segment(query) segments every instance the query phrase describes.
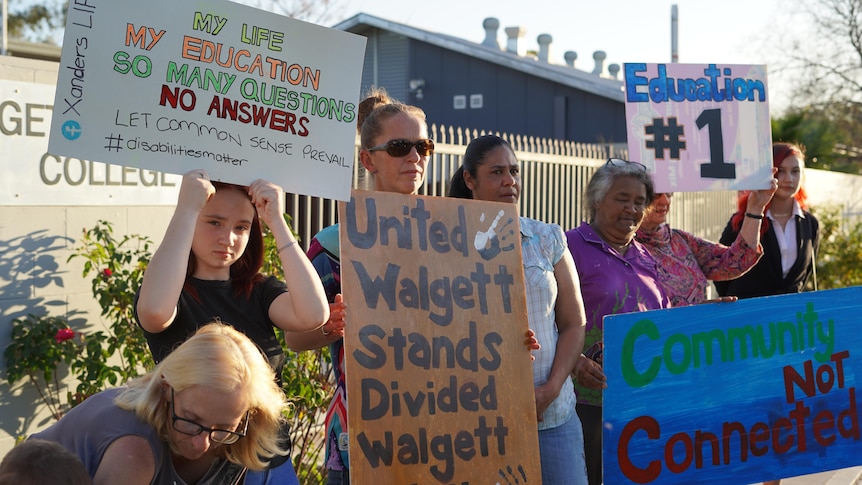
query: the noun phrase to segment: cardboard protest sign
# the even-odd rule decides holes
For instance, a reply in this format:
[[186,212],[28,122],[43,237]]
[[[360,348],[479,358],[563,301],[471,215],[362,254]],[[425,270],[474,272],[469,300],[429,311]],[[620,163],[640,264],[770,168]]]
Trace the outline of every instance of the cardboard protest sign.
[[644,163],[653,174],[657,192],[764,189],[768,187],[772,176],[771,128],[769,115],[766,66],[757,65],[628,63],[624,65],[625,102],[630,160]]
[[606,483],[670,484],[706,484],[751,483],[848,467],[861,464],[859,411],[855,388],[862,383],[862,335],[857,326],[862,307],[862,287],[740,300],[734,303],[703,305],[605,317],[604,369],[609,382],[604,394],[604,475]]
[[350,202],[339,204],[342,289],[350,320],[345,329],[345,343],[351,480],[356,483],[433,484],[540,483],[539,448],[530,354],[524,343],[527,319],[517,205],[448,198],[413,196],[379,192],[353,191]]
[[72,0],[69,8],[54,104],[49,151],[53,154],[178,174],[202,167],[216,180],[244,184],[260,177],[272,181],[290,192],[346,200],[350,191],[354,153],[356,114],[365,44],[364,37],[287,18],[224,0],[200,2],[114,0],[110,2]]

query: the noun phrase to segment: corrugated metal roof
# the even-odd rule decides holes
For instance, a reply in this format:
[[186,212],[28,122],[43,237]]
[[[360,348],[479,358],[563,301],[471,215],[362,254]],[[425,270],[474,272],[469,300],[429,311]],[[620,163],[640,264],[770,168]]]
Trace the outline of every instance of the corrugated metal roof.
[[621,80],[608,79],[564,65],[547,63],[528,57],[519,56],[513,53],[488,47],[449,35],[431,32],[390,21],[364,13],[360,13],[333,26],[333,28],[358,34],[367,28],[377,28],[463,54],[480,59],[564,85],[619,102],[624,102],[623,84]]

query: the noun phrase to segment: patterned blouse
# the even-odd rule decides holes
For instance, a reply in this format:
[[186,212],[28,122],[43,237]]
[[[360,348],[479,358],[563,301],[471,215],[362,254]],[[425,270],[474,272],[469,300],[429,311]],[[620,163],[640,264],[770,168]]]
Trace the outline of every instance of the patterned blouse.
[[752,247],[741,237],[737,237],[731,246],[710,242],[678,229],[672,229],[666,224],[661,224],[653,232],[640,228],[635,236],[650,252],[658,264],[659,281],[674,307],[698,304],[706,300],[706,292],[709,280],[720,281],[734,279],[744,274],[759,261],[762,255],[762,247]]

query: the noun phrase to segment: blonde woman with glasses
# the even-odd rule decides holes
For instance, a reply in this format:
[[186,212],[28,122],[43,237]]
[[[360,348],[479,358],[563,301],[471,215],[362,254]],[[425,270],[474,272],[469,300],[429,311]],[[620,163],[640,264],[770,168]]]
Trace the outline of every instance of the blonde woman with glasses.
[[226,324],[213,323],[204,326],[145,375],[129,382],[127,386],[103,391],[88,398],[47,430],[34,434],[33,438],[59,442],[83,462],[95,485],[107,484],[142,485],[205,484],[240,484],[245,470],[263,470],[270,458],[285,451],[279,448],[278,435],[283,422],[282,411],[287,406],[284,394],[275,382],[273,371],[261,351],[249,338]]

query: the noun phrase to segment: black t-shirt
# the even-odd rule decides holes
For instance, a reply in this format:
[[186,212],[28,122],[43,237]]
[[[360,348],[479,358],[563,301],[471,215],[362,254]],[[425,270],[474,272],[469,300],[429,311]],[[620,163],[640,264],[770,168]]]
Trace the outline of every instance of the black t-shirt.
[[[281,384],[281,373],[286,357],[275,333],[275,327],[268,315],[269,308],[275,298],[287,291],[286,284],[274,277],[268,277],[263,282],[256,284],[248,298],[234,295],[229,281],[202,280],[190,277],[187,282],[196,290],[197,298],[184,289],[181,293],[177,308],[177,315],[168,328],[159,333],[151,333],[144,330],[144,334],[155,361],[159,362],[200,327],[216,320],[232,326],[246,335],[262,349],[275,372],[277,380]],[[135,308],[139,295],[135,296]]]

